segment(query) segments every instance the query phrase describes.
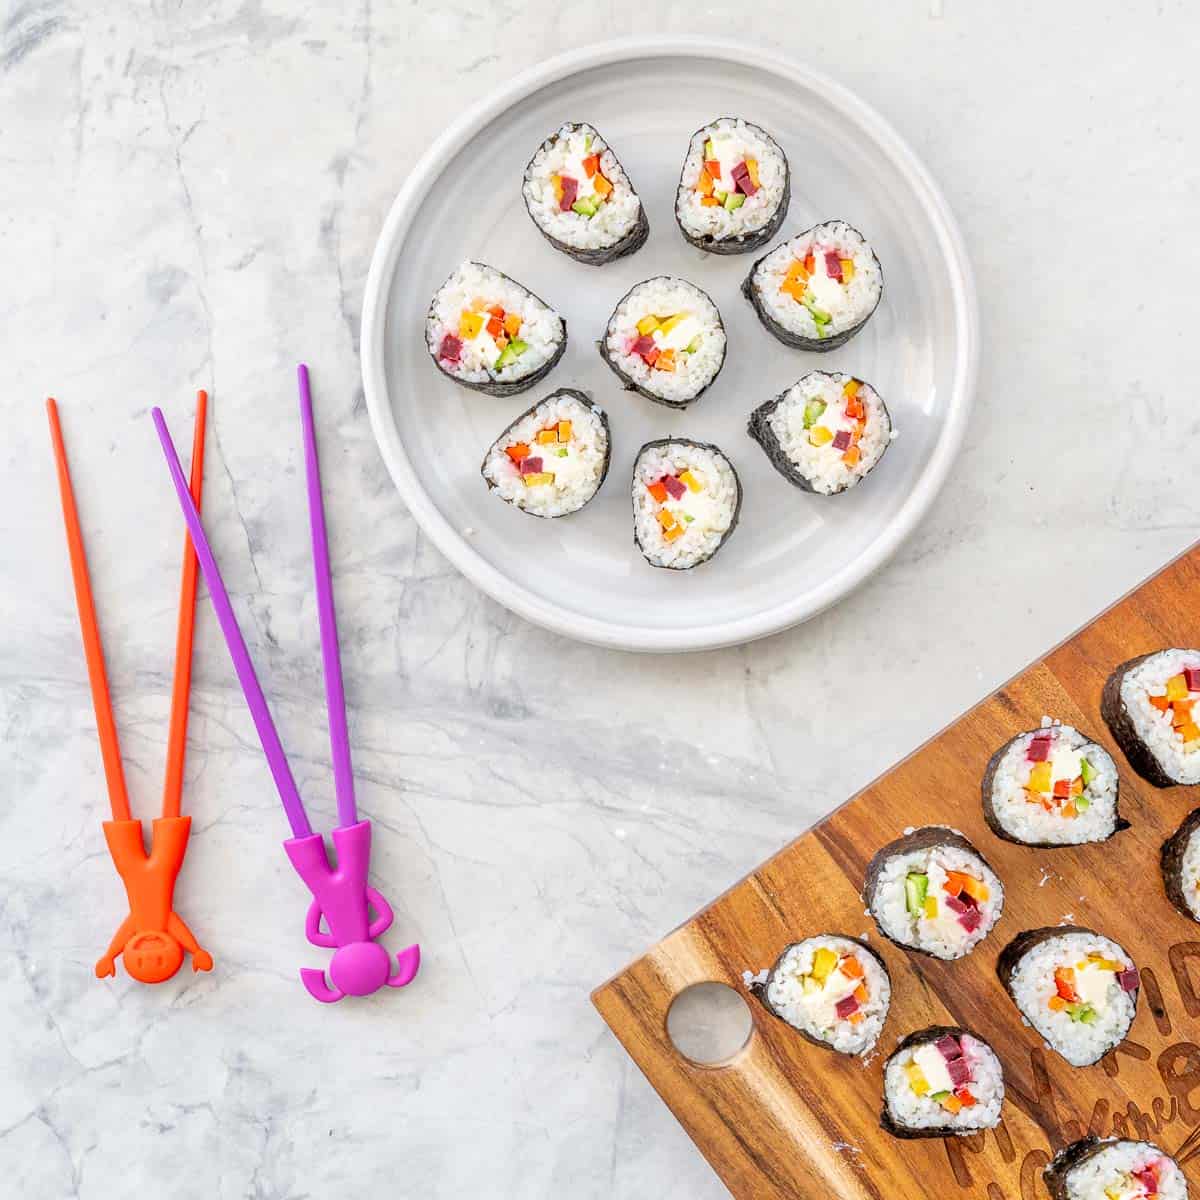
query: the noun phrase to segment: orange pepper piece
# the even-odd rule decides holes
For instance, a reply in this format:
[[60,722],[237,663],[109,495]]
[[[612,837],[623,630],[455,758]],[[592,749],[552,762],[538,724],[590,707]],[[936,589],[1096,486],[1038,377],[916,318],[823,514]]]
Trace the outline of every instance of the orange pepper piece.
[[717,207],[721,206],[721,202],[711,195],[703,195],[701,198],[701,205],[707,207]]
[[497,338],[502,334],[503,328],[503,324],[499,318],[493,316],[488,321],[486,327],[487,331],[493,338]]
[[852,994],[854,998],[861,1004],[866,1002],[868,998],[868,993],[865,985],[860,983],[856,988]]
[[597,154],[592,154],[582,159],[582,165],[587,177],[592,178],[598,172],[600,156]]
[[668,497],[668,493],[666,488],[661,481],[647,485],[647,489],[653,497],[658,503],[665,503]]
[[861,452],[858,447],[853,445],[843,453],[842,460],[845,465],[850,468],[857,466],[861,459]]
[[696,190],[703,196],[707,197],[712,195],[714,188],[712,178],[706,169],[701,169],[696,186]]
[[1149,699],[1150,704],[1160,712],[1165,713],[1170,709],[1171,703],[1165,695],[1161,696],[1155,696],[1151,695]]
[[863,969],[857,958],[853,955],[847,955],[841,961],[839,965],[840,972],[849,978],[862,978],[864,974]]
[[506,448],[506,453],[514,463],[518,464],[530,454],[530,448],[528,444],[523,442],[519,442]]
[[504,328],[509,335],[514,337],[519,333],[522,323],[521,317],[515,313],[509,313],[504,316]]
[[719,160],[705,160],[704,167],[713,180],[721,178],[721,170]]

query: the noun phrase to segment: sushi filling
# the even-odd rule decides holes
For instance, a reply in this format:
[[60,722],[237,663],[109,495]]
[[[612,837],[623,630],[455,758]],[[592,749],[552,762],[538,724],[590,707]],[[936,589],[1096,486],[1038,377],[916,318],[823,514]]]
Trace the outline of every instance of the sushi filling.
[[1043,1038],[1072,1065],[1089,1065],[1123,1039],[1134,1016],[1140,977],[1136,967],[1116,942],[1089,931],[1075,931],[1041,940],[1020,957],[1008,980],[1009,990],[1023,1015]]
[[1118,781],[1116,769],[1108,753],[1070,726],[1056,724],[1019,737],[1006,750],[995,772],[990,796],[994,814],[1005,831],[1025,843],[1074,844],[1107,838],[1118,826],[1116,806]]
[[767,986],[766,997],[772,1009],[790,1024],[840,1052],[859,1054],[873,1047],[886,1017],[890,996],[890,983],[886,973],[870,953],[849,939],[818,936],[789,948],[774,971]]
[[873,250],[860,233],[841,221],[820,225],[792,239],[763,258],[756,266],[750,280],[768,316],[789,332],[818,342],[850,331],[862,324],[875,309],[882,291],[882,274]]
[[543,516],[559,516],[577,510],[590,500],[602,482],[608,458],[608,435],[600,413],[567,393],[549,398],[513,425],[490,450],[483,467],[483,475],[504,500],[522,509]]
[[875,466],[893,436],[889,415],[874,389],[860,380],[840,373],[813,372],[801,379],[770,412],[765,421],[781,451],[816,493],[834,494],[854,485]]
[[727,341],[717,308],[703,291],[684,281],[663,276],[638,285],[621,301],[610,320],[605,337],[605,357],[622,378],[669,404],[687,404],[710,384],[724,363]]
[[985,937],[1000,914],[1003,892],[998,878],[978,857],[959,847],[949,844],[894,855],[886,864],[875,889],[870,907],[888,938],[947,960],[963,956]]
[[541,229],[554,239],[576,249],[601,249],[615,244],[630,233],[638,223],[642,204],[612,151],[592,127],[565,125],[535,156],[528,170],[523,192],[531,214]]
[[787,163],[777,144],[761,129],[740,119],[722,118],[693,137],[683,169],[677,200],[677,217],[685,232],[694,237],[707,237],[719,241],[760,230],[770,222],[782,203],[787,183]]
[[[1160,683],[1153,672],[1147,672],[1148,677],[1141,681],[1145,700],[1156,715],[1149,718],[1156,736],[1155,741],[1172,749],[1177,756],[1189,761],[1189,775],[1194,774],[1200,780],[1200,727],[1197,723],[1200,718],[1200,661],[1193,665],[1185,666]],[[1135,682],[1130,688],[1136,700],[1139,685]],[[1122,691],[1125,700],[1125,686]]]
[[673,567],[693,566],[715,554],[736,521],[740,489],[732,467],[724,456],[708,448],[683,441],[645,447],[634,464],[633,497],[636,541],[653,565]]
[[1120,1140],[1105,1146],[1097,1152],[1084,1157],[1080,1163],[1066,1171],[1064,1193],[1068,1200],[1182,1200],[1187,1194],[1186,1182],[1177,1163],[1151,1143]]
[[991,1127],[998,1123],[1003,1096],[1002,1068],[989,1046],[971,1035],[946,1033],[928,1040],[919,1040],[897,1052],[887,1064],[885,1087],[889,1112],[896,1123],[903,1128],[971,1130]]
[[1183,899],[1194,918],[1200,921],[1200,830],[1193,830],[1188,839],[1181,859],[1179,884]]
[[485,265],[466,262],[450,277],[436,295],[427,324],[427,346],[443,370],[465,381],[484,383],[517,381],[545,366],[554,357],[565,334],[562,320],[553,310],[514,281]]

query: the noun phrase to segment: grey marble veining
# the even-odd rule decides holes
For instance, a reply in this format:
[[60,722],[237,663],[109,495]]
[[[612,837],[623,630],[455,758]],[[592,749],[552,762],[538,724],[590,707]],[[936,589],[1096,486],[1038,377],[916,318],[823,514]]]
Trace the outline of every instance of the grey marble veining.
[[[986,339],[978,405],[961,458],[929,519],[875,580],[809,625],[750,647],[686,658],[639,658],[573,645],[526,625],[471,589],[424,540],[394,493],[367,429],[356,359],[362,286],[383,213],[429,134],[519,68],[606,36],[654,32],[722,33],[747,23],[742,3],[405,3],[257,0],[131,5],[25,0],[0,15],[0,405],[4,414],[0,514],[0,1015],[0,1193],[31,1198],[555,1197],[714,1200],[725,1191],[590,1008],[588,991],[796,833],[1195,538],[1200,341],[1195,335],[1199,14],[1183,2],[981,6],[957,0],[844,1],[806,23],[804,5],[765,0],[745,34],[819,65],[885,112],[929,164],[960,219],[977,271]],[[98,827],[106,807],[41,400],[57,394],[72,456],[135,811],[150,816],[161,791],[181,529],[147,413],[158,402],[186,444],[195,387],[211,390],[207,523],[315,821],[333,813],[291,369],[303,357],[313,364],[360,803],[376,824],[375,878],[398,910],[390,944],[423,943],[424,970],[408,990],[324,1009],[304,996],[294,972],[328,957],[303,942],[304,891],[279,849],[287,830],[206,599],[199,613],[186,806],[196,822],[177,906],[216,959],[215,971],[148,989],[91,973],[123,910]]]

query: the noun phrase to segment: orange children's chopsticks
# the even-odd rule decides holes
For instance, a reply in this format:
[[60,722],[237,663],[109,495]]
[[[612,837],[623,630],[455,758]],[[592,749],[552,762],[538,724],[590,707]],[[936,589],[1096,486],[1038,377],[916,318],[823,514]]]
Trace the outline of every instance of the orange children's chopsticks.
[[[141,822],[131,814],[84,547],[55,400],[47,400],[47,409],[58,477],[77,607],[112,815],[102,826],[110,853],[126,889],[129,911],[95,969],[97,977],[115,975],[115,957],[122,956],[129,975],[143,983],[158,983],[170,978],[181,966],[185,949],[191,953],[194,971],[208,971],[213,961],[173,909],[174,886],[185,856],[191,819],[180,815],[189,700],[197,570],[197,560],[189,537],[185,542],[176,643],[176,653],[161,817],[152,821],[151,852],[146,853]],[[207,393],[198,392],[189,490],[198,507],[201,497]]]

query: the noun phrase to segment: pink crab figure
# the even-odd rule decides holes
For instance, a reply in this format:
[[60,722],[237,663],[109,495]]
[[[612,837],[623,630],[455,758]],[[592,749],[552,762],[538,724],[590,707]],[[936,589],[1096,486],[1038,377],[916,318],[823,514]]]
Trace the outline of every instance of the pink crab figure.
[[309,993],[321,1003],[333,1003],[347,996],[368,996],[384,987],[400,988],[411,982],[420,966],[420,948],[415,944],[400,952],[395,962],[377,939],[394,923],[393,910],[381,893],[369,885],[371,825],[357,814],[331,576],[308,372],[303,364],[298,370],[312,547],[338,821],[332,832],[333,861],[322,835],[312,830],[197,510],[186,485],[175,449],[159,408],[151,412],[213,606],[293,834],[284,844],[285,853],[314,898],[306,915],[305,932],[310,944],[335,951],[327,970],[302,968],[299,975]]

